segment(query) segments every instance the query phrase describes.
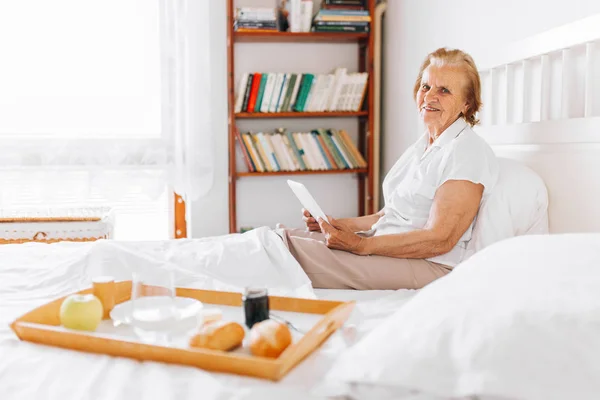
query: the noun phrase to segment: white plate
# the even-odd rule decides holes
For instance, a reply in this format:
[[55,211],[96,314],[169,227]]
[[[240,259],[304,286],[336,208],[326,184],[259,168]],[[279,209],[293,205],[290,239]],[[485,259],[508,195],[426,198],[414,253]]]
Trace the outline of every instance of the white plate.
[[[203,305],[201,302],[195,299],[183,297],[174,297],[174,301],[177,314],[177,325],[194,327],[199,323],[202,316],[201,312]],[[132,300],[117,304],[110,312],[110,316],[115,326],[122,324],[131,324],[130,316],[132,308]]]

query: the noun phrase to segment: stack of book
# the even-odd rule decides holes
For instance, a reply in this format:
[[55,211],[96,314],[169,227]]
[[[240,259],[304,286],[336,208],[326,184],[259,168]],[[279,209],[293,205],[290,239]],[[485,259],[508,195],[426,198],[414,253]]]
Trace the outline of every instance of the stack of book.
[[368,73],[348,73],[346,68],[338,68],[330,74],[292,73],[244,73],[239,82],[234,111],[236,113],[244,112],[253,113],[300,112],[360,111],[365,96],[368,78]]
[[310,32],[311,28],[311,23],[313,15],[313,0],[288,0],[288,23],[290,32]]
[[278,31],[277,16],[276,8],[241,7],[236,9],[234,25],[234,30],[240,32],[271,32]]
[[358,10],[365,9],[366,0],[323,0],[321,4],[321,8],[326,9],[353,9]]
[[371,18],[369,14],[368,10],[352,9],[335,8],[333,9],[321,9],[314,18],[313,29],[316,32],[343,32],[364,33],[369,32]]
[[307,171],[320,170],[333,170],[366,168],[367,164],[363,157],[344,130],[326,129],[315,129],[309,132],[292,132],[282,128],[272,133],[260,132],[256,133],[246,132],[241,134],[236,129],[236,136],[241,148],[243,157],[249,172]]

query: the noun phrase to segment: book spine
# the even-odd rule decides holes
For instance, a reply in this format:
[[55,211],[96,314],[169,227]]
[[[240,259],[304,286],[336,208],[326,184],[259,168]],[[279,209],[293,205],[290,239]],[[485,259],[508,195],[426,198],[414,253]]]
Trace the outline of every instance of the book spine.
[[364,22],[368,22],[372,21],[370,16],[347,16],[343,15],[341,16],[335,15],[337,16],[329,15],[319,15],[315,18],[315,22],[322,21],[341,21]]
[[323,9],[319,10],[318,15],[337,16],[369,16],[369,11],[365,10],[332,10]]
[[295,163],[294,162],[294,157],[291,156],[289,147],[286,144],[284,140],[284,135],[278,133],[275,135],[279,147],[283,157],[286,161],[286,163],[288,166],[288,170],[293,171],[297,170],[298,169]]
[[297,145],[292,133],[291,132],[286,130],[285,135],[286,133],[286,135],[298,162],[301,170],[305,170],[308,168],[307,167],[302,157],[303,152],[301,152]]
[[256,168],[255,170],[259,172],[264,172],[265,168],[252,141],[252,139],[248,133],[242,134],[242,138],[248,150],[253,161],[253,163]]
[[296,111],[301,112],[301,102],[307,87],[307,83],[309,78],[309,74],[303,74],[297,96],[294,102],[293,110]]
[[323,147],[322,147],[320,142],[318,138],[318,135],[316,131],[312,131],[311,134],[316,146],[319,151],[321,157],[322,165],[324,164],[324,168],[329,170],[333,169],[333,165],[331,165]]
[[272,94],[273,89],[273,85],[276,78],[276,74],[274,73],[268,73],[267,81],[262,102],[261,105],[260,112],[264,113],[268,112]]
[[268,158],[270,163],[273,168],[274,171],[276,172],[281,170],[280,164],[279,164],[274,151],[270,144],[265,136],[265,134],[261,132],[257,134]]
[[297,74],[290,74],[287,87],[285,94],[283,103],[280,109],[281,112],[285,112],[288,110],[291,99],[291,95],[294,89],[297,77]]
[[362,33],[366,33],[370,31],[368,26],[363,27],[359,26],[327,26],[319,25],[314,28],[315,32],[343,32]]
[[273,114],[276,110],[276,106],[279,98],[279,94],[281,90],[281,87],[283,83],[283,79],[284,75],[283,73],[277,73],[277,77],[274,84],[272,95],[269,107],[269,112]]
[[273,150],[276,159],[282,171],[286,171],[290,170],[290,166],[288,165],[287,160],[282,152],[277,139],[279,135],[271,133],[269,134],[265,134],[265,137]]
[[290,32],[301,32],[301,0],[290,0],[290,11],[289,15],[290,23]]
[[241,112],[245,93],[246,87],[248,80],[248,73],[243,73],[240,79],[239,85],[238,87],[237,96],[234,109],[234,113],[238,113]]
[[252,83],[254,79],[254,74],[250,73],[248,77],[247,83],[245,89],[244,97],[242,105],[242,110],[243,112],[247,112],[248,106],[248,102],[250,94]]
[[312,0],[302,0],[300,6],[301,32],[310,32],[311,28],[311,24],[313,15],[312,16],[313,10],[313,4]]
[[257,135],[256,133],[251,136],[253,140],[253,142],[258,151],[266,170],[270,172],[274,171],[274,167],[271,163],[268,156],[267,157],[267,152],[265,148],[263,146],[258,134]]
[[364,72],[366,73],[362,73],[361,85],[360,94],[354,106],[355,110],[357,111],[361,109],[365,98],[369,81],[368,78],[368,73]]
[[248,169],[248,171],[252,172],[256,171],[256,169],[251,158],[248,150],[243,140],[242,139],[238,129],[235,126],[234,131],[235,137],[240,147],[241,152],[244,160]]
[[256,100],[259,86],[260,86],[261,77],[261,73],[255,73],[253,81],[249,99],[248,102],[248,112],[253,112],[254,110]]
[[364,27],[369,25],[369,22],[363,21],[340,21],[336,20],[334,21],[315,21],[315,26],[357,26]]
[[310,132],[308,133],[307,134],[307,141],[309,141],[314,159],[316,160],[318,167],[319,170],[322,170],[327,169],[327,165],[319,147],[317,139]]
[[332,155],[339,169],[343,169],[347,167],[347,166],[343,160],[343,158],[339,152],[337,148],[330,137],[327,130],[323,130],[319,133],[322,133],[322,138],[323,136],[324,141],[329,148]]
[[318,165],[316,161],[313,156],[312,151],[310,144],[307,140],[306,134],[302,132],[298,132],[297,136],[301,144],[305,157],[305,161],[310,170],[318,170]]
[[294,151],[287,135],[285,134],[281,134],[281,139],[287,151],[288,156],[292,163],[294,167],[294,170],[301,170],[301,167],[298,159]]
[[354,144],[345,130],[339,130],[338,133],[339,135],[346,144],[346,145],[352,153],[359,167],[364,168],[368,166],[365,160],[358,149]]
[[347,147],[344,142],[339,135],[337,131],[338,130],[333,129],[332,130],[334,141],[340,148],[345,156],[350,168],[356,168],[359,166],[358,165],[349,149]]
[[268,74],[264,73],[263,73],[260,80],[257,98],[253,111],[254,113],[260,112],[261,106],[264,96],[264,92],[266,87],[266,83],[268,78]]
[[329,129],[328,131],[327,129],[327,134],[336,151],[343,163],[345,169],[346,168],[351,168],[351,164],[348,161],[344,154],[342,149],[334,137],[331,129]]
[[305,109],[306,105],[309,100],[310,94],[314,86],[315,80],[315,75],[313,74],[308,74],[307,80],[305,85],[305,89],[303,93],[303,96],[300,102],[301,111],[305,112]]
[[287,90],[288,85],[289,87],[289,79],[291,75],[292,74],[286,73],[288,74],[284,74],[283,81],[280,92],[278,98],[277,104],[275,110],[276,112],[280,112],[284,101],[285,93]]
[[314,132],[324,153],[330,169],[338,169],[337,163],[336,162],[331,153],[322,136],[320,128],[314,131]]
[[303,111],[307,111],[307,105],[310,104],[311,97],[314,95],[316,86],[317,80],[314,75],[310,74],[312,75],[312,80],[311,78],[310,83],[303,102],[302,107]]

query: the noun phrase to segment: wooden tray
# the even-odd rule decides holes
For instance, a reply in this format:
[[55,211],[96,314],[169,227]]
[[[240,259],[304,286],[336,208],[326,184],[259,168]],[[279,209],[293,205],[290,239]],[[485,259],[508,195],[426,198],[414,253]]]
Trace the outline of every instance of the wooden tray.
[[[268,358],[236,353],[194,348],[181,348],[153,345],[131,340],[120,340],[101,333],[67,330],[60,325],[59,310],[65,296],[40,307],[20,317],[11,324],[11,328],[21,340],[88,352],[146,360],[194,366],[207,370],[245,375],[277,381],[317,348],[336,330],[346,321],[354,307],[354,302],[343,302],[269,296],[271,310],[287,311],[323,315],[313,327],[297,341],[293,343],[276,359]],[[196,299],[205,304],[209,304],[240,307],[242,303],[241,294],[230,292],[177,288],[176,295]],[[131,281],[116,282],[116,304],[130,300],[131,288]],[[92,288],[76,292],[85,294],[94,292]]]

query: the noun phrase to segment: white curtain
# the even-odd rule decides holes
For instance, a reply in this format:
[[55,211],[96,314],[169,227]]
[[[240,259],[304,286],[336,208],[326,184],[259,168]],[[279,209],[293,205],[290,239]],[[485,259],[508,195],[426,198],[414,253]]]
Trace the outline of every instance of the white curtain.
[[21,0],[17,1],[0,1],[0,184],[0,207],[114,204],[124,210],[138,210],[158,199],[169,205],[173,190],[189,201],[199,198],[211,188],[213,177],[213,140],[211,135],[208,97],[210,92],[208,2],[188,0]]

